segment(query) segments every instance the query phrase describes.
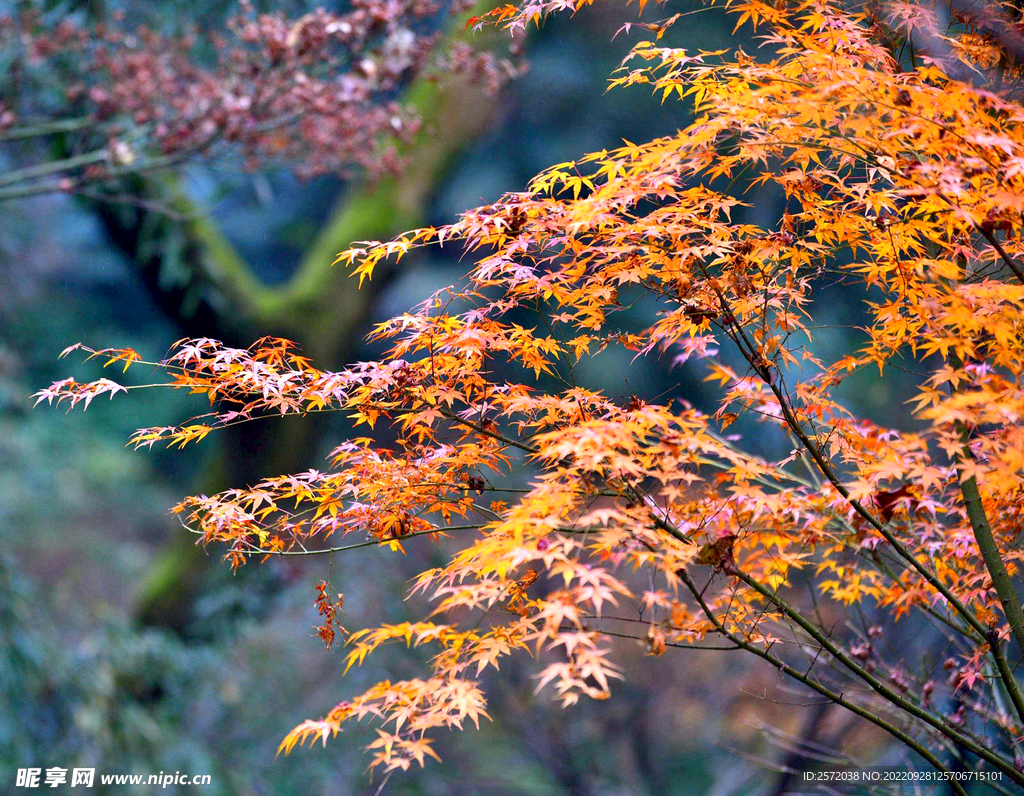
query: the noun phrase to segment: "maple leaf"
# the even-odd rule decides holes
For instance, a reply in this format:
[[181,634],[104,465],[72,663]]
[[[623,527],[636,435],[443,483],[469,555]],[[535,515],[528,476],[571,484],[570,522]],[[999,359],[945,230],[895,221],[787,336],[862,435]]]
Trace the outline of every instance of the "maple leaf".
[[872,498],[878,509],[883,522],[889,523],[901,502],[907,501],[912,511],[917,508],[917,502],[913,497],[910,484],[904,484],[894,491],[877,491]]

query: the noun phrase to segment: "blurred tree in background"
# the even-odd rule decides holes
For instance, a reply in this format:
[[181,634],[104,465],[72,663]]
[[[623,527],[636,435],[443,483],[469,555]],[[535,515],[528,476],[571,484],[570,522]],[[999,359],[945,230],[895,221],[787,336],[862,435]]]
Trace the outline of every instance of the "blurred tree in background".
[[[485,49],[473,49],[463,41],[459,4],[359,2],[339,14],[314,6],[258,11],[249,5],[202,8],[203,22],[216,30],[199,32],[199,19],[188,19],[169,34],[167,14],[129,5],[19,4],[0,26],[8,76],[0,112],[0,139],[13,163],[27,162],[0,177],[0,201],[57,191],[83,197],[156,305],[188,336],[208,336],[240,342],[266,329],[301,342],[311,354],[339,364],[350,359],[375,295],[350,291],[343,272],[331,268],[335,252],[362,236],[388,236],[422,221],[430,193],[455,154],[486,126],[495,91],[515,69]],[[280,166],[305,179],[325,175],[350,179],[289,279],[270,285],[220,230],[202,203],[191,198],[176,170],[200,160],[210,168],[268,172]],[[218,488],[228,478],[250,481],[262,474],[309,465],[316,424],[297,424],[275,432],[241,433],[235,444],[247,452],[210,465],[209,488]],[[142,617],[182,629],[201,570],[191,546],[174,545],[154,571]]]

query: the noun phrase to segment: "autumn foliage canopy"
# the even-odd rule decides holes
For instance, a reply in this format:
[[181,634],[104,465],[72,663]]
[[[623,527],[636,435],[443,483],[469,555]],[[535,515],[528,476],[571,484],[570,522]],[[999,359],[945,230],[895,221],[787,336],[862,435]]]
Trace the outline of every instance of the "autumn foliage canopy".
[[[376,684],[288,732],[281,749],[332,737],[353,720],[375,722],[372,766],[400,770],[434,756],[434,733],[488,718],[482,676],[509,655],[537,655],[537,684],[568,706],[583,697],[605,700],[628,673],[615,662],[620,636],[640,638],[653,656],[707,645],[745,651],[879,728],[942,772],[959,759],[1020,784],[1024,699],[1014,671],[1024,645],[1024,617],[1018,596],[1024,492],[1024,112],[1014,10],[975,6],[954,14],[922,2],[856,7],[820,0],[739,0],[725,4],[747,43],[719,53],[661,47],[662,34],[679,16],[631,27],[642,35],[611,84],[641,85],[694,110],[693,122],[670,135],[552,166],[520,192],[467,212],[450,226],[412,231],[394,241],[360,243],[337,258],[361,282],[416,248],[439,245],[472,258],[465,279],[373,330],[387,355],[337,372],[320,371],[287,341],[265,338],[244,351],[204,339],[181,341],[159,365],[168,385],[208,396],[213,410],[182,426],[142,429],[131,440],[138,447],[194,443],[223,427],[270,415],[342,411],[367,435],[338,444],[324,470],[278,476],[217,494],[188,497],[175,509],[185,526],[236,566],[271,556],[306,555],[373,545],[396,551],[438,539],[452,554],[446,566],[419,573],[408,606],[429,606],[402,624],[343,630],[337,594],[317,591],[325,642],[344,642],[345,667],[372,665],[373,651],[392,642],[430,648],[434,657],[421,678]],[[710,408],[641,394],[616,402],[576,379],[579,362],[613,348],[677,363],[707,379],[719,398]],[[852,383],[902,373],[912,425],[888,428],[851,413],[842,398]],[[839,290],[863,313],[850,350],[821,355],[816,297]],[[879,640],[915,623],[933,625],[947,642],[938,658],[887,657]],[[127,390],[112,380],[65,381],[40,392],[39,399],[74,406]],[[766,185],[785,196],[785,212],[772,229],[737,221],[750,190]],[[533,0],[472,22],[519,29],[574,5],[566,0]],[[733,432],[744,426],[785,440],[786,455],[768,460]],[[88,350],[91,356],[132,367],[140,355],[127,349]],[[642,326],[619,326],[626,308],[647,318]],[[871,624],[833,619],[869,612]]]

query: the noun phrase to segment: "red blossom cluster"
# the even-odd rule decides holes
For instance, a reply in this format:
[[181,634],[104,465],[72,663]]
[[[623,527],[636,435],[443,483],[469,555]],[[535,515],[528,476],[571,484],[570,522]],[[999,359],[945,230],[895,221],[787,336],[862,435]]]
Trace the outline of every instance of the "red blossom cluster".
[[[416,76],[462,71],[493,87],[514,70],[507,62],[463,45],[434,57],[445,17],[463,12],[469,5],[463,0],[446,5],[435,0],[355,0],[344,14],[318,8],[294,18],[281,12],[258,13],[244,0],[220,30],[206,31],[129,24],[122,15],[108,21],[91,21],[45,11],[33,4],[0,18],[0,51],[9,64],[0,98],[0,143],[16,163],[25,165],[0,176],[0,199],[58,190],[71,191],[125,174],[175,166],[198,157],[236,156],[248,171],[270,165],[286,165],[303,178],[363,170],[372,174],[398,171],[402,162],[397,149],[415,136],[419,124],[415,113],[395,97]],[[63,155],[54,159],[50,148],[38,145],[55,135],[61,136]]]

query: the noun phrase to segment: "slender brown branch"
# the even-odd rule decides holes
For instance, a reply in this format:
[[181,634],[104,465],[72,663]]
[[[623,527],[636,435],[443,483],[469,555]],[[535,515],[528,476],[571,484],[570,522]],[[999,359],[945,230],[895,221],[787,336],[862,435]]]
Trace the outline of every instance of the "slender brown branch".
[[1019,717],[1024,721],[1024,702],[1019,685],[1008,662],[1002,649],[998,633],[994,629],[990,634],[989,646],[1001,679]]
[[979,224],[974,225],[982,235],[993,247],[1007,266],[1022,284],[1024,284],[1024,270],[1005,250],[992,231],[986,229]]
[[[702,593],[685,570],[679,573],[681,580],[697,602],[704,614],[719,633],[743,649],[763,659],[788,676],[856,715],[866,720],[885,731],[918,754],[937,770],[946,774],[950,773],[947,767],[926,747],[895,725],[880,716],[849,700],[841,693],[834,691],[805,673],[787,664],[768,650],[764,649],[729,631],[706,603]],[[966,796],[966,790],[951,777],[950,786],[958,796]]]
[[1007,761],[951,727],[944,719],[925,710],[887,686],[863,667],[833,642],[830,638],[779,595],[735,567],[728,571],[772,603],[785,615],[802,628],[844,666],[885,699],[905,712],[928,724],[961,747],[985,760],[1018,782],[1024,785],[1024,774],[1016,770],[1011,761]]

